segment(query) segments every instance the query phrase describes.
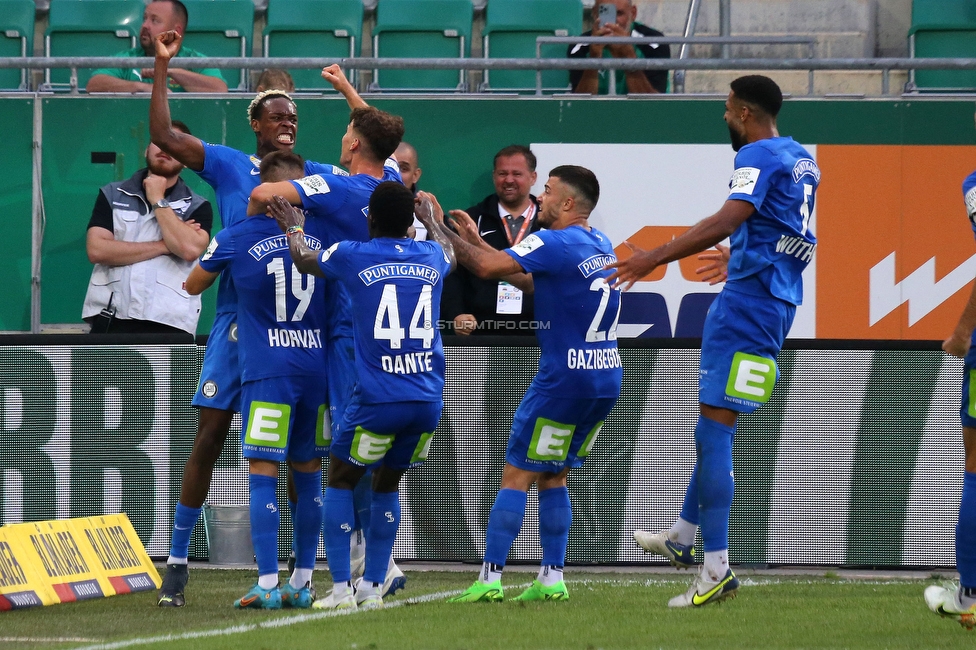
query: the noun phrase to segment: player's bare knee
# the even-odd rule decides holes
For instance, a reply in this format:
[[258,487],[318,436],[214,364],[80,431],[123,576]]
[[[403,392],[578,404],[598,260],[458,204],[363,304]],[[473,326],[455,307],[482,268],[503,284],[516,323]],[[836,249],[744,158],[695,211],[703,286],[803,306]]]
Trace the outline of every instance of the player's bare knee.
[[381,467],[373,472],[372,483],[372,491],[379,493],[392,493],[398,490],[399,484],[405,470]]
[[342,461],[334,456],[330,456],[328,472],[328,486],[334,488],[348,490],[353,490],[366,470],[365,468]]

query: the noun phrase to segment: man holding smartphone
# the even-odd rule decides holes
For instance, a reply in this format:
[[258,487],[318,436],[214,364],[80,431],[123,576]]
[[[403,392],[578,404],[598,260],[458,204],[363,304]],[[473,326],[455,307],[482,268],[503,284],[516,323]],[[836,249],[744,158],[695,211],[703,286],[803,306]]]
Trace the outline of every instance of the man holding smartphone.
[[[637,8],[632,0],[597,0],[592,9],[593,29],[581,36],[664,37],[663,33],[640,23],[636,22]],[[670,45],[653,43],[635,45],[625,44],[606,45],[602,44],[579,44],[569,45],[568,54],[569,58],[670,58]],[[615,73],[616,86],[615,91],[617,95],[663,93],[667,91],[668,74],[666,70],[619,72]],[[570,80],[574,93],[609,95],[610,72],[606,70],[572,70],[570,74]]]

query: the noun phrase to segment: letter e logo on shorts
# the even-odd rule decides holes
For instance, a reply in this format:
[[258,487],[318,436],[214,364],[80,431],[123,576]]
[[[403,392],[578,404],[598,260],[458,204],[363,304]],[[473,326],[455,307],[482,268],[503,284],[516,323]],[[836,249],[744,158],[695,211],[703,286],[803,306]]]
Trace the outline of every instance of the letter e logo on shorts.
[[526,457],[532,460],[543,461],[563,461],[567,460],[570,444],[576,426],[556,422],[538,417]]
[[583,458],[588,457],[605,422],[601,421],[595,425],[588,435],[581,447],[577,455],[578,457]]
[[287,447],[291,406],[287,405],[254,401],[250,405],[244,443],[250,445],[283,449]]
[[728,396],[737,398],[756,403],[766,403],[769,399],[776,380],[776,364],[774,360],[741,352],[736,352],[733,359],[726,390]]
[[411,464],[421,463],[427,460],[434,433],[432,432],[421,434],[420,439],[411,459]]
[[361,427],[357,427],[350,450],[350,455],[356,460],[366,465],[368,465],[382,460],[387,452],[392,446],[394,436],[377,434],[367,431]]

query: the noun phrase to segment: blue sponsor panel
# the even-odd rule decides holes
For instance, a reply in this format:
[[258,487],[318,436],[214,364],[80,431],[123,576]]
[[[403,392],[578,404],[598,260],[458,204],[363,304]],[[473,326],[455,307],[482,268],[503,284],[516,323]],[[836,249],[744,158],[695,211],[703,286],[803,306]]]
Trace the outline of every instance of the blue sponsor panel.
[[0,595],[0,611],[8,611],[14,609],[18,609],[43,605],[41,598],[34,590],[10,593]]
[[709,308],[718,293],[687,293],[681,300],[678,310],[675,327],[672,331],[670,314],[666,300],[661,294],[646,292],[628,292],[623,294],[619,323],[625,336],[640,338],[701,338],[705,319]]

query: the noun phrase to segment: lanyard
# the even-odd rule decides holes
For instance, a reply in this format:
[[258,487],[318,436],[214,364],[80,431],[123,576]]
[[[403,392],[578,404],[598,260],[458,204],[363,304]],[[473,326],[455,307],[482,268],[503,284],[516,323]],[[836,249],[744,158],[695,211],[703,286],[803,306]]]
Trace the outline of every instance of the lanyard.
[[528,230],[530,229],[536,215],[536,207],[533,201],[530,205],[527,214],[525,215],[523,223],[516,236],[513,238],[510,225],[510,219],[515,218],[511,215],[507,215],[502,220],[506,236],[511,247],[518,244],[523,238]]

